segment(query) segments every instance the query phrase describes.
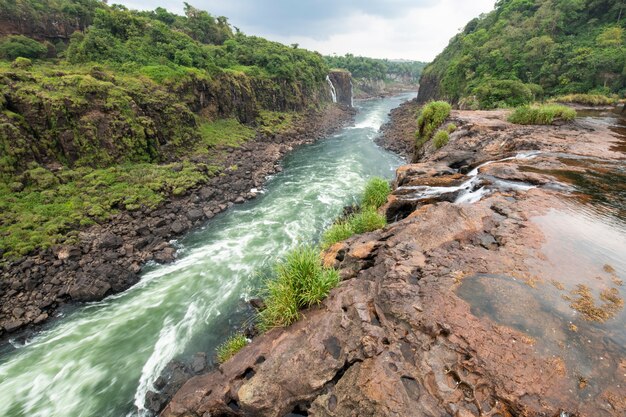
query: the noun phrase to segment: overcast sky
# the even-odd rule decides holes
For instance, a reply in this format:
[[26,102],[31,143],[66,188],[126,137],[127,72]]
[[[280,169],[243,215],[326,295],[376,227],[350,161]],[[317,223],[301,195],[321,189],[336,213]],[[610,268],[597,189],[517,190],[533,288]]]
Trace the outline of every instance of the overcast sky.
[[[482,13],[492,10],[496,0],[286,0],[186,0],[194,7],[205,10],[215,16],[223,15],[229,18],[230,23],[249,35],[257,35],[286,44],[298,43],[301,47],[318,51],[327,55],[335,53],[341,55],[347,53],[378,58],[403,59],[430,61],[446,46],[448,42],[468,21]],[[120,3],[130,8],[151,10],[159,6],[179,14],[183,14],[183,1],[173,0],[109,0],[109,4]]]

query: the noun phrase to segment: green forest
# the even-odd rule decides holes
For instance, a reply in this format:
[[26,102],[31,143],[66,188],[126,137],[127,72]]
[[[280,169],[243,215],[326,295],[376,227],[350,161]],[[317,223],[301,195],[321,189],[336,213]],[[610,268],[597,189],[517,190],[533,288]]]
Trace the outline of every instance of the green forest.
[[610,0],[501,0],[496,3],[495,10],[472,20],[450,42],[448,46],[424,71],[422,84],[427,86],[424,99],[439,98],[470,107],[489,108],[520,105],[548,97],[578,93],[616,94],[623,96],[626,92],[626,48],[624,44],[625,10],[625,2]]
[[181,194],[225,170],[220,161],[229,147],[236,147],[260,134],[271,135],[288,128],[300,113],[331,102],[326,81],[328,66],[320,54],[243,34],[231,26],[226,18],[213,16],[186,3],[182,17],[159,7],[153,11],[136,11],[94,0],[0,0],[0,185],[0,255],[25,254],[63,239],[67,231],[105,220],[116,211],[155,207],[168,196]]
[[417,61],[396,61],[385,59],[377,59],[359,56],[355,56],[351,53],[344,56],[325,56],[324,58],[329,67],[343,69],[350,71],[355,78],[366,79],[378,81],[405,80],[416,83],[418,82],[426,63]]

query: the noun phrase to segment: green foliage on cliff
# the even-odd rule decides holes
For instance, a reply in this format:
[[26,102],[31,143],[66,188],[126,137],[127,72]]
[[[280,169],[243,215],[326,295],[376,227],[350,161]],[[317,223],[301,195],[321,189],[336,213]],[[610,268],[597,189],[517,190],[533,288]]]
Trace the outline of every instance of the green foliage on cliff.
[[11,60],[21,57],[26,58],[41,58],[46,56],[48,49],[41,43],[22,35],[13,35],[5,37],[0,43],[0,58]]
[[469,22],[461,33],[455,36],[445,50],[424,71],[422,83],[424,99],[444,98],[455,103],[467,96],[478,96],[480,107],[511,106],[530,103],[541,96],[541,92],[548,96],[576,93],[600,92],[625,94],[626,90],[626,47],[624,43],[624,29],[626,25],[625,4],[621,1],[597,0],[499,0],[494,11]]
[[217,168],[188,163],[163,165],[149,164],[125,164],[102,169],[79,168],[75,169],[62,168],[55,171],[48,170],[33,162],[27,170],[8,183],[0,182],[0,250],[7,256],[24,255],[37,248],[46,248],[66,238],[68,231],[107,219],[121,210],[137,210],[143,207],[154,208],[168,196],[181,194],[206,180],[217,172]]
[[375,59],[347,54],[344,56],[325,56],[324,58],[329,67],[334,68],[346,69],[351,72],[353,77],[374,80],[386,81],[394,79],[417,83],[424,68],[427,64],[423,62],[415,61],[394,61],[386,59]]
[[429,140],[430,140],[437,129],[443,124],[450,114],[451,106],[449,103],[442,101],[433,101],[423,106],[419,111],[417,119],[418,128],[416,132],[416,147],[420,147]]
[[287,254],[284,260],[276,265],[273,278],[266,280],[264,296],[265,308],[259,314],[259,327],[263,330],[268,330],[275,327],[287,326],[298,320],[300,316],[299,310],[319,304],[340,281],[339,273],[335,269],[323,267],[318,250],[312,247],[305,246],[297,248]]
[[576,118],[577,114],[575,110],[563,105],[547,104],[549,105],[533,106],[523,106],[515,109],[508,119],[511,123],[527,125],[548,125],[552,124],[556,121],[570,121]]
[[[260,134],[277,134],[290,128],[300,112],[319,104],[326,91],[327,66],[320,54],[232,31],[227,20],[186,5],[184,17],[159,8],[153,11],[136,11],[94,0],[0,0],[0,33],[24,33],[0,39],[0,195],[3,215],[0,221],[0,254],[14,256],[64,240],[70,231],[108,218],[114,212],[158,205],[168,195],[181,194],[215,173],[226,147],[236,147]],[[172,162],[182,163],[183,169],[172,169]]]

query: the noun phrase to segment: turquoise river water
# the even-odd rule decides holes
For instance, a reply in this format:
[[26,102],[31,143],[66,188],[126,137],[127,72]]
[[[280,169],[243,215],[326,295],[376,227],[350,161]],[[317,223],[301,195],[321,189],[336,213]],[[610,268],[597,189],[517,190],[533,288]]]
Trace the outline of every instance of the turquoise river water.
[[257,292],[260,273],[298,243],[312,243],[346,205],[354,202],[369,176],[392,177],[402,160],[372,142],[391,109],[416,95],[407,94],[394,97],[359,103],[355,125],[342,130],[339,134],[298,149],[283,161],[284,170],[269,180],[261,196],[226,212],[180,241],[178,260],[171,265],[147,266],[140,282],[126,292],[66,312],[62,317],[28,340],[2,352],[0,358],[0,417],[58,417],[113,416],[117,417],[143,415],[143,398],[170,359],[200,351],[212,352],[242,321],[242,299]]

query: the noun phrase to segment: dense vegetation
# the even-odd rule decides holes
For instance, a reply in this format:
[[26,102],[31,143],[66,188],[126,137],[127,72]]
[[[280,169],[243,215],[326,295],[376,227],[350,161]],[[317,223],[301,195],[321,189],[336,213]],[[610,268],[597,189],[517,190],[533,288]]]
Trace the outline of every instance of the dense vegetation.
[[260,134],[271,134],[289,129],[298,118],[298,112],[330,100],[325,79],[328,69],[322,55],[234,31],[225,17],[216,17],[186,4],[184,17],[160,9],[140,12],[94,0],[0,0],[0,210],[0,256],[22,255],[65,239],[68,230],[104,220],[117,211],[153,207],[172,194],[181,194],[224,169],[219,162],[226,147],[236,147]]
[[375,59],[347,54],[344,56],[325,56],[324,58],[330,67],[335,68],[345,69],[351,72],[353,77],[381,81],[390,81],[394,80],[399,81],[417,83],[426,64],[425,62],[411,61],[396,61],[385,59]]
[[444,99],[470,107],[489,108],[527,104],[543,97],[575,93],[625,94],[626,90],[626,47],[624,43],[624,29],[626,25],[625,2],[610,0],[499,0],[494,11],[469,22],[461,33],[455,36],[447,47],[424,71],[422,79],[423,100]]

